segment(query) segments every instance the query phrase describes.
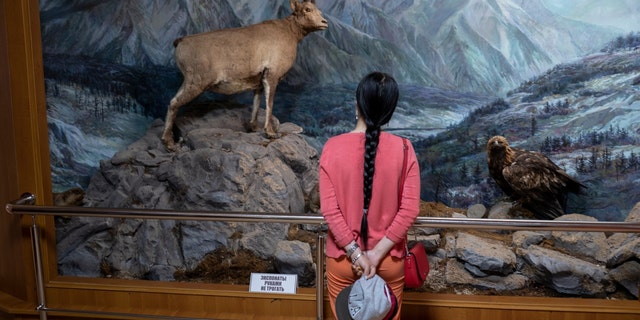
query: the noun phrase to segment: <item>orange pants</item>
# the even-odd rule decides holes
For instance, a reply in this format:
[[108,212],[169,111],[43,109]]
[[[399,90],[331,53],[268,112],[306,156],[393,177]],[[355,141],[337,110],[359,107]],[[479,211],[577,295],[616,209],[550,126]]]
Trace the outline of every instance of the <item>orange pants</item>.
[[[351,261],[343,256],[337,259],[328,257],[326,259],[326,267],[327,287],[331,307],[334,319],[337,319],[335,309],[335,303],[337,296],[341,290],[354,283],[360,276],[357,276],[352,269]],[[379,276],[384,279],[393,291],[397,299],[398,305],[398,311],[393,320],[399,320],[400,318],[404,285],[404,259],[393,257],[388,254],[381,262],[376,271]]]

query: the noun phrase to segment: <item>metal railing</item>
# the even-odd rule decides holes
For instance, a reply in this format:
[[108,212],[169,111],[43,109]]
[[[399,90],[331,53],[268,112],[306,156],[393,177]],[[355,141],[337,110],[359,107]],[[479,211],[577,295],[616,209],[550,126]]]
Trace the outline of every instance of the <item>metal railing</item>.
[[[171,210],[106,208],[82,207],[40,206],[35,205],[35,195],[28,193],[24,193],[21,198],[6,205],[6,211],[10,214],[32,216],[31,236],[35,267],[38,303],[37,309],[40,313],[40,320],[47,320],[47,311],[73,312],[87,314],[109,314],[108,312],[59,309],[47,308],[46,303],[40,242],[40,231],[36,221],[36,216],[56,216],[63,215],[69,217],[74,216],[89,217],[155,219],[210,221],[312,224],[324,224],[326,220],[319,214],[284,214],[252,212],[179,211]],[[591,221],[575,221],[503,219],[455,218],[417,217],[413,227],[428,227],[470,229],[511,230],[560,231],[603,232],[632,233],[640,233],[640,223]],[[317,319],[323,319],[324,281],[324,245],[324,235],[319,232],[316,253],[317,260],[316,279],[316,307]],[[164,317],[140,315],[136,314],[139,318],[162,318]]]

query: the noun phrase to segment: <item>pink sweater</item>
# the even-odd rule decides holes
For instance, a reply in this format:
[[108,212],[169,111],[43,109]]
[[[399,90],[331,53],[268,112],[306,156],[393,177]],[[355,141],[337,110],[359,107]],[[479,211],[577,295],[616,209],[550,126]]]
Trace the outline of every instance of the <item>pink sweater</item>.
[[[345,133],[329,139],[324,146],[320,160],[319,179],[321,211],[329,227],[329,237],[327,237],[326,253],[328,257],[338,258],[346,253],[342,248],[355,239],[363,246],[359,233],[363,209],[363,199],[364,133]],[[371,250],[384,235],[396,244],[389,254],[398,257],[404,256],[404,241],[407,231],[419,214],[420,188],[419,166],[412,144],[407,140],[408,149],[407,158],[407,174],[400,206],[398,204],[398,197],[404,153],[402,138],[382,131],[376,157],[372,196],[368,213],[369,238],[367,248]]]

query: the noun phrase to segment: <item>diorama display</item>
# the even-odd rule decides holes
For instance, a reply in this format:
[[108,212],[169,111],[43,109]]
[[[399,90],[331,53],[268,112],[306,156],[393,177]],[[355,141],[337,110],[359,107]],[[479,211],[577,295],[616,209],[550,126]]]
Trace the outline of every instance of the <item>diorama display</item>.
[[[63,205],[247,212],[318,213],[317,174],[318,156],[327,137],[350,130],[354,122],[355,84],[365,74],[376,69],[393,74],[400,84],[400,101],[388,129],[411,140],[421,164],[422,215],[615,221],[639,221],[640,181],[640,20],[637,4],[627,1],[588,1],[582,6],[569,1],[339,1],[257,0],[221,1],[104,1],[87,4],[40,0],[53,188]],[[314,234],[323,230],[304,225],[77,218],[56,217],[58,273],[66,275],[184,281],[242,282],[247,273],[231,278],[205,276],[226,255],[230,261],[241,255],[267,271],[297,273],[303,286],[314,286]],[[436,229],[418,229],[416,237],[428,250],[432,269],[424,290],[439,292],[518,294],[528,288],[540,288],[529,294],[624,298],[638,298],[638,235],[594,233],[476,232]],[[493,136],[503,136],[510,146],[543,154],[573,191],[559,197],[553,216],[540,215],[493,178],[487,144]],[[279,35],[249,26],[274,25],[297,21],[292,35]]]

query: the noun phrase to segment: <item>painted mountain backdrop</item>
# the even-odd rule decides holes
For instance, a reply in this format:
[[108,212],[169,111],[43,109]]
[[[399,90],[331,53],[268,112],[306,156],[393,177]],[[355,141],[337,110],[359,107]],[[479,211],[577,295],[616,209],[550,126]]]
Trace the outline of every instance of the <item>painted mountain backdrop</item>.
[[[613,40],[640,29],[639,5],[630,0],[607,1],[605,5],[590,1],[463,0],[335,1],[316,0],[330,26],[328,30],[309,35],[300,44],[297,61],[276,92],[274,115],[282,121],[292,121],[302,126],[310,137],[317,139],[319,146],[330,135],[346,131],[352,125],[353,93],[358,80],[371,69],[391,72],[402,85],[401,102],[389,130],[397,130],[419,144],[451,130],[473,112],[488,105],[557,66],[570,63],[577,68],[582,68],[581,58],[597,53]],[[181,36],[216,29],[241,26],[290,14],[289,2],[285,0],[183,0],[148,0],[130,1],[78,0],[66,1],[40,0],[41,20],[48,105],[54,190],[59,191],[76,186],[85,187],[99,163],[141,136],[155,118],[163,118],[168,102],[180,85],[181,77],[173,61],[173,40]],[[540,122],[546,135],[569,126],[572,132],[607,130],[611,118],[597,117],[588,123],[575,120],[583,115],[576,113],[560,122]],[[634,107],[626,111],[636,114],[638,93],[629,88],[625,101]],[[546,92],[535,97],[543,105],[548,100],[554,101],[553,92]],[[564,77],[561,84],[570,93],[577,89],[566,84],[582,80]],[[597,5],[602,14],[593,19],[588,9]],[[244,103],[251,100],[247,94],[231,97]],[[637,125],[625,123],[626,129],[636,136]],[[498,121],[512,117],[509,107]],[[426,161],[424,182],[431,178]],[[585,103],[580,110],[589,111],[592,106]],[[514,104],[533,102],[507,99]],[[202,98],[220,98],[213,95]]]
[[[358,82],[365,70],[380,69],[394,70],[393,74],[402,82],[466,92],[487,93],[503,92],[558,63],[598,50],[605,43],[620,34],[620,30],[593,25],[565,18],[550,11],[538,1],[493,0],[413,1],[322,1],[318,0],[318,6],[323,11],[331,26],[327,31],[313,34],[304,41],[299,51],[299,62],[286,80],[289,84]],[[236,27],[285,16],[291,12],[287,0],[257,1],[253,0],[221,1],[200,0],[188,1],[161,0],[119,1],[62,1],[41,0],[41,15],[44,45],[46,54],[59,54],[88,56],[108,62],[137,67],[174,67],[172,41],[181,36],[221,28]],[[610,1],[610,6],[616,6],[616,1]]]

